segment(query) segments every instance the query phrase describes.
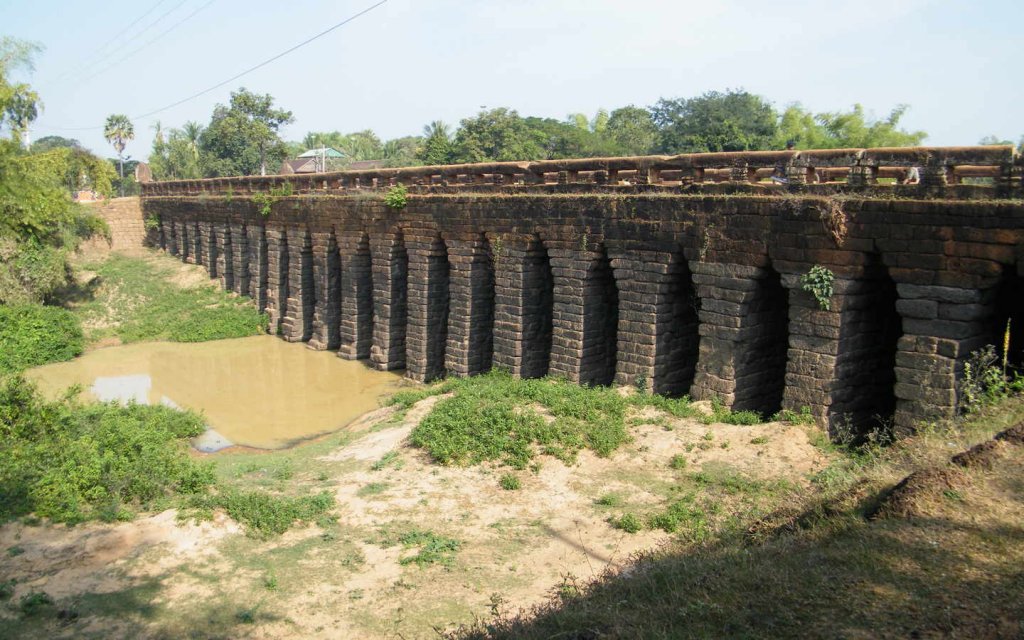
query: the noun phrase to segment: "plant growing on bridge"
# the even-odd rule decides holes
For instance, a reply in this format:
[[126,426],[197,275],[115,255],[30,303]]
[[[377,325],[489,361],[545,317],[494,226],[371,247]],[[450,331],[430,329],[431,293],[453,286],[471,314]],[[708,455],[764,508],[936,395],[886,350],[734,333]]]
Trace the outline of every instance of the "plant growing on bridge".
[[399,183],[398,185],[392,186],[384,197],[384,201],[387,206],[393,209],[398,210],[404,209],[407,205],[407,190],[405,186]]
[[800,281],[802,289],[813,296],[817,302],[820,309],[827,311],[831,309],[831,298],[833,294],[833,288],[834,276],[833,272],[826,268],[819,265],[814,265],[807,273],[801,276]]

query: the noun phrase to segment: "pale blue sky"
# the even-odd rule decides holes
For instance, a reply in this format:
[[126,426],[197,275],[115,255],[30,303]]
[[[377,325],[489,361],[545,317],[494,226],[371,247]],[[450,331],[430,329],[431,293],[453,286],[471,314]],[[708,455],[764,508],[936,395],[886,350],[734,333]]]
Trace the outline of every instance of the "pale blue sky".
[[[928,145],[973,144],[988,133],[1016,140],[1024,133],[1024,45],[1019,35],[1024,19],[1022,0],[857,0],[850,2],[787,0],[642,1],[638,0],[391,0],[381,7],[288,56],[205,96],[135,123],[137,138],[126,151],[139,160],[148,156],[155,119],[168,128],[192,119],[206,124],[215,103],[227,103],[230,91],[241,86],[274,96],[279,106],[292,110],[297,120],[284,131],[286,139],[300,139],[308,130],[374,130],[383,138],[419,133],[427,122],[440,118],[452,125],[486,107],[508,106],[525,115],[565,118],[566,114],[634,104],[647,107],[661,97],[690,97],[712,89],[741,88],[763,95],[780,107],[797,100],[813,111],[845,110],[858,101],[879,117],[901,102],[910,105],[905,127],[929,131]],[[37,41],[46,47],[30,80],[42,95],[46,107],[33,132],[33,138],[54,134],[76,138],[103,155],[114,155],[100,134],[105,117],[116,112],[134,116],[165,106],[219,82],[374,4],[378,0],[165,0],[114,44],[109,40],[156,4],[157,0],[89,2],[0,0],[0,34]],[[132,57],[117,61],[197,10],[192,18]],[[149,31],[137,33],[166,13]]]

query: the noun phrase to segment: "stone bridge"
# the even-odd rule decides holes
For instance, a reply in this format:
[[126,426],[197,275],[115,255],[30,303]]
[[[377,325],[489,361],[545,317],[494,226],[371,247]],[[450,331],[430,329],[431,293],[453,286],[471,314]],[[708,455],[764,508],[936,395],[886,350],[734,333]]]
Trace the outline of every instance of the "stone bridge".
[[[1010,146],[725,153],[404,168],[289,176],[247,177],[144,184],[143,205],[152,242],[188,262],[202,265],[228,289],[250,296],[269,314],[272,333],[384,369],[402,369],[415,381],[480,373],[497,366],[524,377],[556,375],[587,384],[639,385],[663,394],[722,399],[729,407],[769,413],[805,407],[833,429],[893,419],[900,428],[956,413],[963,366],[972,352],[989,344],[1001,345],[1008,318],[1024,319],[1024,205],[1021,201],[1021,160]],[[817,265],[834,275],[832,296],[815,298],[800,279]],[[1024,360],[1024,325],[1013,324],[1010,361]],[[387,206],[384,195],[399,184],[408,191],[405,207]],[[918,167],[919,183],[904,184],[908,167]]]

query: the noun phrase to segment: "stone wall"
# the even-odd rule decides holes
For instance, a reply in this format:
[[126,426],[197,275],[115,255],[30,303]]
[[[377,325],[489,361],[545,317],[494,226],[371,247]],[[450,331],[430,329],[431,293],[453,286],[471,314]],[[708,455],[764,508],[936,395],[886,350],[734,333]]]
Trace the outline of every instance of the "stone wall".
[[136,197],[125,197],[83,204],[106,222],[111,234],[111,241],[108,246],[106,240],[97,238],[89,241],[86,246],[94,245],[98,247],[108,247],[117,250],[136,250],[146,242],[147,232],[145,228],[140,199]]
[[[442,189],[419,189],[401,211],[385,207],[380,190],[353,194],[309,193],[276,198],[268,217],[247,197],[149,195],[144,200],[145,212],[160,219],[159,243],[171,252],[209,267],[212,275],[238,291],[242,280],[271,316],[271,332],[386,369],[404,369],[413,380],[479,373],[495,364],[521,376],[559,375],[583,383],[641,385],[663,393],[720,399],[731,407],[765,412],[806,407],[831,428],[864,426],[879,418],[909,429],[919,420],[952,415],[958,407],[958,381],[971,351],[1000,341],[1007,316],[1024,317],[1017,279],[1024,273],[1024,206],[1018,200],[867,197],[855,198],[808,194],[734,194],[648,193],[642,187],[601,194],[563,184],[527,191],[450,193]],[[828,268],[836,276],[828,310],[803,289],[799,278],[816,265]]]

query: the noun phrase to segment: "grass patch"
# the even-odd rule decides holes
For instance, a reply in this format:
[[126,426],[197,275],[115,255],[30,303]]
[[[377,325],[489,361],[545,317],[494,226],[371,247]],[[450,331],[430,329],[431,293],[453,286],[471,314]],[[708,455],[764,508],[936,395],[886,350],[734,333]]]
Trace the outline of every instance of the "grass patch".
[[624,531],[628,533],[637,533],[643,529],[643,522],[639,517],[631,513],[627,513],[615,518],[610,518],[609,523],[613,528]]
[[624,501],[621,495],[615,492],[604,494],[595,500],[595,505],[610,507],[617,507],[623,505]]
[[519,490],[521,487],[521,481],[519,477],[511,473],[506,473],[501,476],[499,483],[502,489],[511,491],[512,490]]
[[402,468],[403,464],[398,451],[390,451],[372,465],[371,466],[371,471],[379,471],[389,467],[391,467],[397,470]]
[[417,549],[415,554],[403,557],[398,561],[402,565],[415,564],[421,567],[432,564],[440,564],[449,568],[454,562],[455,556],[462,546],[460,540],[436,534],[432,531],[423,529],[403,523],[394,523],[381,528],[377,539],[371,541],[384,547],[399,545],[407,549]]
[[388,489],[390,485],[386,483],[378,482],[374,482],[365,485],[356,491],[356,496],[364,498],[380,495]]
[[194,342],[250,336],[266,333],[267,316],[258,312],[247,298],[231,295],[210,284],[183,288],[170,281],[180,267],[173,259],[163,256],[143,258],[111,254],[104,262],[84,266],[98,273],[102,285],[94,298],[75,307],[75,312],[86,326],[104,327],[89,330],[87,336],[92,342],[113,335],[125,343],[161,340],[180,342]]
[[18,372],[28,368],[48,363],[70,360],[80,354],[84,347],[84,337],[77,318],[70,312],[61,308],[30,304],[12,306],[0,305],[0,374]]
[[[438,402],[428,416],[413,430],[410,441],[414,445],[425,449],[437,461],[443,464],[474,464],[494,459],[518,469],[525,469],[538,451],[571,462],[581,448],[588,448],[605,457],[628,440],[624,417],[629,402],[612,389],[583,387],[560,379],[517,379],[504,372],[494,371],[485,375],[449,381],[445,387],[455,395]],[[546,421],[535,408],[538,404],[555,419]]]
[[222,492],[192,497],[189,507],[201,513],[221,508],[232,518],[245,526],[250,536],[264,538],[282,534],[297,522],[313,522],[335,506],[334,496],[328,492],[322,492],[314,495],[295,497],[274,495],[260,491],[242,491],[230,489]]

